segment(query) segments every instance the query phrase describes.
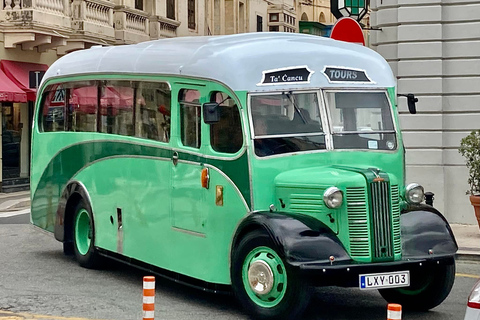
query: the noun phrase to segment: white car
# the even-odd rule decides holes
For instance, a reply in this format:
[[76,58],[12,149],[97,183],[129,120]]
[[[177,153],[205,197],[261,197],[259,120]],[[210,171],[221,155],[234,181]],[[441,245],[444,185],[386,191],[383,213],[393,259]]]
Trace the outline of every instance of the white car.
[[464,320],[480,320],[480,280],[478,280],[474,286],[468,298],[467,308]]

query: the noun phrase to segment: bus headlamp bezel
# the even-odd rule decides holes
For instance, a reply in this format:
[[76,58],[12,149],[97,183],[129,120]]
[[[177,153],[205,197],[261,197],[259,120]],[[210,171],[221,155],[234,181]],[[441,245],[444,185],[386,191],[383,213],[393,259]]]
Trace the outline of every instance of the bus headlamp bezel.
[[405,189],[405,200],[410,204],[420,204],[424,199],[424,187],[417,183],[410,183]]
[[343,192],[339,189],[336,187],[328,187],[330,188],[326,189],[323,195],[323,199],[326,206],[331,209],[335,209],[340,207],[343,203]]

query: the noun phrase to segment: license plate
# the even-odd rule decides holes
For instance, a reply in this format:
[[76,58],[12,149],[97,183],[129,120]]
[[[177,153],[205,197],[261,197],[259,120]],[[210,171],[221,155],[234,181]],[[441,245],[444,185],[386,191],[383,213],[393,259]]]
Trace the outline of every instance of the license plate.
[[399,287],[405,287],[410,285],[410,276],[409,271],[401,271],[397,272],[385,273],[367,274],[359,275],[359,285],[360,289],[364,290],[373,289],[392,288]]

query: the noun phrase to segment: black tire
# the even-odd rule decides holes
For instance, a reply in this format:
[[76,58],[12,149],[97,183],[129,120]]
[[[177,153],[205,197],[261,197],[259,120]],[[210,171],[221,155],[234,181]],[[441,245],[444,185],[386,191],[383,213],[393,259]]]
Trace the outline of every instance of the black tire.
[[95,247],[95,233],[93,216],[89,205],[82,198],[75,207],[74,211],[73,228],[73,244],[75,257],[80,266],[93,269],[101,266],[102,259]]
[[74,243],[70,241],[68,242],[64,242],[63,245],[63,252],[65,256],[71,256],[75,255]]
[[411,273],[411,286],[406,288],[386,289],[379,290],[380,293],[387,302],[401,304],[403,308],[407,310],[426,311],[435,307],[442,303],[449,294],[454,283],[455,275],[455,263],[448,265],[442,265],[420,272]]
[[[234,249],[232,257],[231,273],[233,290],[238,300],[251,317],[255,319],[299,319],[301,315],[305,310],[310,300],[309,289],[293,270],[292,271],[279,254],[268,234],[258,230],[250,233],[245,236]],[[255,293],[248,281],[249,275],[244,282],[244,275],[253,263],[255,259],[263,261],[265,255],[265,260],[271,259],[268,263],[275,267],[270,270],[278,269],[274,273],[275,282],[271,290],[268,294],[259,295]],[[271,299],[278,294],[279,297]],[[262,299],[270,299],[267,301],[262,301]],[[261,283],[257,278],[257,283]]]

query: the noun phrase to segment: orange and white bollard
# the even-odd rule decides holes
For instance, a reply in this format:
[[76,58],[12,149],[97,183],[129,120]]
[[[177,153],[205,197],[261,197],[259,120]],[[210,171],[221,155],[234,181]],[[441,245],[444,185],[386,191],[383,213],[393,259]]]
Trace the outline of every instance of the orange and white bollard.
[[155,277],[153,276],[144,276],[143,281],[143,320],[154,320],[154,313],[155,293]]
[[387,320],[401,320],[402,308],[403,307],[399,304],[389,303],[387,309]]

